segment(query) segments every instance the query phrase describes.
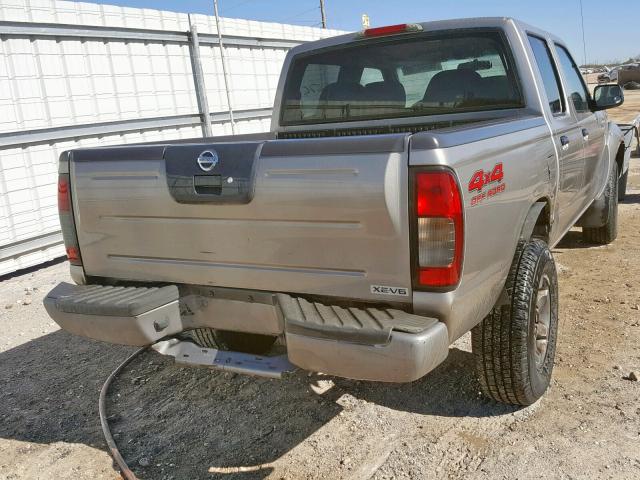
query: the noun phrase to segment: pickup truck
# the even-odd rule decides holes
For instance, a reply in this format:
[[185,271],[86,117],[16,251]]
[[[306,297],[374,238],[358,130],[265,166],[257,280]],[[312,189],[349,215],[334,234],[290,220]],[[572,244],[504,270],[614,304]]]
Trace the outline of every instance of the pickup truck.
[[615,240],[617,232],[618,183],[631,151],[621,130],[603,111],[624,102],[619,85],[597,85],[592,96],[563,40],[510,18],[478,18],[380,27],[299,45],[287,53],[275,100],[270,133],[67,151],[59,159],[59,213],[74,285],[62,282],[43,301],[49,314],[65,331],[111,343],[153,347],[180,362],[274,377],[294,368],[369,381],[408,382],[422,377],[446,359],[451,343],[469,331],[481,388],[491,399],[517,405],[533,404],[547,390],[552,372],[558,327],[558,281],[551,249],[573,225],[581,226],[585,242],[604,245]]

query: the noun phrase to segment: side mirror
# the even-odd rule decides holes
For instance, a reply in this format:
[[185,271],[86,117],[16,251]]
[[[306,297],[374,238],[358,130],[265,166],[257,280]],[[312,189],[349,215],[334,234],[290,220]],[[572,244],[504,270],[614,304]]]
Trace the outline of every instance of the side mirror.
[[597,85],[594,90],[592,105],[592,110],[597,111],[617,107],[623,104],[624,100],[624,94],[622,88],[616,84],[607,84],[603,85]]

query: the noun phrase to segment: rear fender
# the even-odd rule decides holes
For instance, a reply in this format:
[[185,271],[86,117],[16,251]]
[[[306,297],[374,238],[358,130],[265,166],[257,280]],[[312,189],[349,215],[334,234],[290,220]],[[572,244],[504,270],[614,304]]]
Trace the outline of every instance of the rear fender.
[[[550,225],[549,216],[549,210],[547,201],[541,200],[534,203],[530,208],[526,216],[523,224],[521,230],[519,241],[524,242],[528,241],[535,237],[544,239],[547,243],[549,240]],[[496,302],[496,306],[507,305],[510,303],[510,295],[507,289],[506,279],[500,295]],[[514,262],[519,251],[517,248],[514,257]]]

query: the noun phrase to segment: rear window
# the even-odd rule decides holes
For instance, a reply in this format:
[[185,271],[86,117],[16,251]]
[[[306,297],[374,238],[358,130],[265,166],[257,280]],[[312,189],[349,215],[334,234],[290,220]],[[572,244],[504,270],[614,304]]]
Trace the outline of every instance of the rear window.
[[500,32],[483,32],[456,34],[432,34],[409,38],[393,38],[362,42],[358,44],[294,58],[285,87],[280,121],[284,125],[294,125],[414,116],[523,107],[523,102],[510,53]]

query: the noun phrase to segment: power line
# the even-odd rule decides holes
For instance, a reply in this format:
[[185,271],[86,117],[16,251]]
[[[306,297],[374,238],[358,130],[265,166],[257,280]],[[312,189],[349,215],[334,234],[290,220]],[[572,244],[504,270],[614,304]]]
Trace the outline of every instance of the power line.
[[[321,26],[322,28],[326,28],[326,14],[324,10],[324,0],[322,0],[319,6],[317,5],[313,7],[288,16],[280,20],[274,20],[280,22],[287,22],[293,20],[299,23],[313,23],[313,26]],[[230,11],[237,9],[249,3],[256,1],[257,0],[241,0],[229,7],[225,7],[223,13],[226,14]],[[321,18],[319,22],[318,19],[312,20],[305,20],[299,18],[306,15],[309,13],[318,11],[320,8]]]
[[224,13],[228,13],[227,12],[238,8],[251,2],[256,1],[254,0],[243,0],[245,1],[241,1],[230,7],[224,9]]
[[287,20],[295,19],[313,11],[317,11],[318,8],[319,7],[315,6],[313,7],[297,13],[293,15],[288,16],[281,21],[289,21]]

